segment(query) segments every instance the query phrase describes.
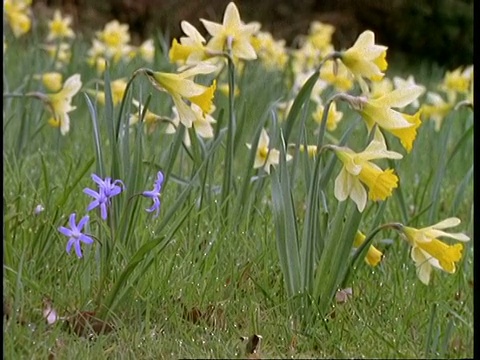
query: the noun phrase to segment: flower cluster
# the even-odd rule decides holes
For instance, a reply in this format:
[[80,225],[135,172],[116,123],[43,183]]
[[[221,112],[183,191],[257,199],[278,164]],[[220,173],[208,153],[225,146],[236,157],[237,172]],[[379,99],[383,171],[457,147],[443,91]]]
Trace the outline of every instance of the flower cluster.
[[[94,190],[90,188],[86,188],[82,191],[94,199],[88,205],[86,209],[88,212],[96,208],[100,208],[100,215],[102,220],[107,220],[109,210],[112,205],[112,198],[122,193],[125,189],[124,183],[120,180],[113,180],[109,176],[104,179],[93,173],[90,178],[98,185],[98,190]],[[62,226],[58,228],[59,232],[69,237],[66,249],[69,254],[73,246],[78,257],[82,258],[81,243],[90,244],[94,242],[91,236],[85,235],[82,231],[90,219],[89,215],[84,216],[77,225],[76,220],[76,213],[72,213],[69,218],[70,229]],[[155,212],[154,218],[159,215],[160,207],[160,194],[164,178],[163,174],[160,170],[154,183],[154,189],[150,191],[145,191],[139,194],[153,201],[153,205],[149,208],[144,209],[148,212]]]

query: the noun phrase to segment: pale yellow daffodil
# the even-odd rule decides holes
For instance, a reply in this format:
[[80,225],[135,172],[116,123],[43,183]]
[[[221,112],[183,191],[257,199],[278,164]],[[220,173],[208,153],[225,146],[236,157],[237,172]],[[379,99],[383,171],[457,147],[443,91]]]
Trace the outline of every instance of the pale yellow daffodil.
[[[379,264],[383,257],[383,253],[374,246],[370,245],[366,255],[364,259],[367,264],[373,267],[377,266]],[[365,241],[366,237],[361,231],[357,231],[353,244],[354,248],[357,248],[361,246]]]
[[232,56],[246,60],[252,60],[258,57],[252,45],[252,36],[260,30],[260,24],[256,22],[245,24],[241,20],[239,12],[234,2],[230,2],[226,8],[223,19],[223,24],[217,23],[203,19],[199,19],[212,37],[207,44],[208,51],[214,54],[220,54],[225,51],[230,52]]
[[69,77],[65,82],[63,87],[59,92],[52,94],[47,94],[43,99],[48,106],[48,108],[53,114],[53,118],[49,119],[49,124],[54,127],[60,127],[61,134],[64,135],[69,132],[70,126],[70,118],[68,113],[76,109],[76,107],[71,105],[72,97],[77,94],[82,85],[81,79],[79,74],[76,74]]
[[346,92],[352,89],[354,85],[354,77],[352,74],[342,62],[336,61],[329,61],[324,63],[320,69],[320,79],[326,82],[334,87],[337,91]]
[[434,121],[435,125],[434,129],[438,132],[440,129],[444,119],[453,109],[455,104],[450,102],[445,101],[440,94],[432,92],[428,92],[426,98],[426,102],[421,107],[422,115],[425,119],[429,119]]
[[[122,100],[127,86],[127,82],[125,78],[119,78],[121,79],[112,80],[110,84],[112,100],[114,106],[118,105]],[[104,106],[106,99],[104,91],[94,91],[97,100],[100,105]],[[89,90],[89,93],[93,93],[93,91]]]
[[287,51],[285,45],[285,40],[275,40],[271,33],[259,31],[252,39],[252,44],[259,58],[264,66],[269,70],[280,70],[284,69],[288,61],[288,56]]
[[[270,139],[268,134],[266,130],[262,129],[256,151],[253,168],[263,168],[266,173],[270,174],[270,167],[279,164],[280,157],[280,153],[278,149],[269,148]],[[286,154],[286,161],[292,160],[292,156],[290,154]],[[247,143],[246,145],[249,149],[253,148],[251,144]]]
[[129,43],[131,38],[129,32],[129,24],[122,24],[117,20],[112,20],[106,24],[103,30],[96,32],[97,40],[101,43],[92,45],[97,48],[90,52],[95,52],[103,51],[97,55],[103,56],[108,59],[111,59],[116,62],[125,58],[130,59],[133,47]]
[[[423,90],[424,93],[426,89],[425,86],[416,83],[413,75],[409,75],[406,79],[396,76],[393,79],[394,88],[397,89],[407,88],[411,86],[420,86]],[[418,99],[417,99],[410,103],[410,106],[416,109],[419,107],[419,103]]]
[[352,47],[340,53],[340,59],[355,76],[358,79],[368,79],[372,81],[380,81],[384,76],[384,72],[387,68],[388,64],[386,60],[386,55],[387,47],[385,46],[375,44],[375,36],[373,32],[369,30],[367,30],[361,33]]
[[387,77],[385,77],[380,80],[376,82],[372,82],[370,86],[369,94],[367,95],[371,98],[376,98],[381,96],[387,93],[389,93],[394,89],[394,85],[391,79]]
[[170,61],[181,65],[186,64],[195,64],[204,60],[207,58],[206,49],[205,45],[206,41],[205,39],[195,27],[186,21],[182,21],[181,26],[182,30],[187,36],[180,37],[180,43],[177,39],[173,39],[171,47],[169,51],[169,57]]
[[152,63],[154,59],[155,51],[154,43],[153,39],[147,39],[140,45],[137,51],[141,58],[145,60],[147,62]]
[[61,73],[57,72],[45,72],[47,73],[40,74],[36,74],[32,77],[37,80],[41,80],[46,89],[53,92],[58,92],[62,88],[63,82],[63,77]]
[[334,196],[340,201],[344,201],[349,197],[356,203],[358,211],[362,212],[365,208],[367,201],[367,193],[365,186],[369,189],[368,196],[372,201],[382,201],[392,195],[393,189],[398,188],[398,178],[394,173],[392,169],[383,170],[378,166],[370,161],[371,160],[387,158],[392,159],[400,159],[404,156],[396,152],[387,150],[385,140],[381,132],[377,129],[373,140],[363,152],[356,153],[348,147],[342,147],[329,144],[329,148],[333,149],[343,164],[343,166],[335,181]]
[[70,61],[72,53],[71,50],[71,45],[65,42],[61,42],[57,44],[47,44],[42,46],[43,49],[47,51],[47,52],[51,58],[56,60],[55,66],[60,69],[64,64],[68,64]]
[[332,24],[323,23],[319,21],[314,21],[310,23],[308,41],[312,43],[314,47],[320,50],[324,54],[331,51],[332,45],[332,36],[335,31],[335,26],[331,25]]
[[22,35],[27,33],[31,28],[31,19],[29,15],[30,11],[31,1],[15,0],[4,0],[4,12],[7,21],[10,26],[15,37],[19,37]]
[[447,71],[444,76],[442,83],[439,85],[439,89],[445,91],[447,94],[452,92],[457,93],[461,93],[465,94],[469,92],[470,78],[471,80],[470,74],[473,70],[473,65],[465,68],[460,67],[452,71]]
[[214,94],[216,87],[216,83],[214,80],[211,86],[206,86],[195,83],[193,79],[196,75],[203,74],[209,74],[216,71],[217,67],[206,63],[200,63],[182,72],[178,73],[154,72],[148,69],[142,69],[154,87],[161,91],[165,91],[171,96],[180,116],[180,120],[185,127],[190,128],[196,119],[196,115],[189,103],[195,103],[205,113],[210,113],[213,105]]
[[49,32],[47,36],[47,41],[60,40],[66,38],[74,38],[75,34],[71,27],[72,18],[69,16],[62,17],[61,11],[57,9],[54,13],[53,19],[50,21],[48,23]]
[[443,229],[454,227],[460,224],[460,219],[452,217],[431,226],[419,229],[405,226],[402,228],[404,237],[412,247],[411,252],[411,256],[415,263],[417,268],[417,276],[424,284],[429,285],[432,267],[435,267],[449,273],[454,273],[456,270],[456,263],[461,260],[463,245],[459,243],[453,245],[449,245],[439,240],[438,237],[448,237],[459,241],[466,242],[470,240],[468,236],[462,233],[448,233],[443,231]]
[[[328,114],[327,113],[326,127],[328,131],[334,131],[337,127],[338,123],[340,122],[343,117],[343,113],[337,110],[335,102],[332,102],[330,106]],[[322,120],[324,111],[324,107],[322,104],[318,104],[315,110],[312,115],[314,121],[320,124]]]
[[412,85],[401,89],[396,89],[383,95],[373,98],[359,97],[360,102],[358,106],[352,105],[362,116],[366,123],[370,132],[375,124],[398,138],[405,149],[410,152],[417,134],[417,129],[421,124],[420,111],[413,115],[404,114],[392,108],[402,108],[416,100],[426,90],[422,87],[417,85]]
[[[192,102],[191,107],[193,112],[196,116],[195,120],[193,121],[192,126],[196,134],[202,138],[207,139],[214,137],[214,130],[212,125],[217,121],[209,114],[203,113],[200,107],[193,103]],[[165,133],[173,134],[177,131],[181,122],[179,113],[175,107],[172,108],[174,115],[170,124],[166,127]],[[186,129],[183,142],[186,147],[191,147],[191,142],[190,135],[188,129]],[[214,107],[212,107],[211,114],[214,110]]]
[[[161,121],[165,120],[165,118],[147,109],[143,119],[144,124],[145,122],[147,132],[149,135],[153,133]],[[145,110],[138,100],[133,99],[132,102],[138,110],[134,113],[130,114],[129,121],[129,125],[131,126],[138,123],[140,119],[140,116]]]

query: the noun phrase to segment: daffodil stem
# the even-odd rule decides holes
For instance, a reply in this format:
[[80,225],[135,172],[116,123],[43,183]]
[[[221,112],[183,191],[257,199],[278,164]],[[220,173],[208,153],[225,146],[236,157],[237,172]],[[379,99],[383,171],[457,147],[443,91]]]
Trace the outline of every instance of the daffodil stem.
[[122,100],[120,104],[120,109],[118,119],[115,130],[115,137],[118,141],[117,137],[120,132],[120,127],[122,116],[124,110],[125,102],[127,95],[133,81],[136,77],[138,74],[143,73],[146,71],[150,71],[151,73],[151,70],[144,68],[142,68],[135,70],[127,83],[125,90],[123,94]]
[[352,271],[360,258],[364,258],[367,250],[370,246],[373,239],[379,232],[384,230],[391,229],[398,231],[402,231],[403,225],[399,223],[387,223],[382,225],[381,225],[376,228],[368,235],[363,243],[362,243],[353,256],[346,274],[342,282],[341,288],[344,288],[350,278]]
[[228,204],[226,203],[228,200],[232,183],[232,171],[234,152],[234,137],[236,126],[234,107],[235,81],[235,66],[232,58],[229,54],[228,59],[228,73],[229,95],[229,112],[227,130],[226,149],[225,164],[225,168],[222,191],[223,203],[225,214],[228,214]]

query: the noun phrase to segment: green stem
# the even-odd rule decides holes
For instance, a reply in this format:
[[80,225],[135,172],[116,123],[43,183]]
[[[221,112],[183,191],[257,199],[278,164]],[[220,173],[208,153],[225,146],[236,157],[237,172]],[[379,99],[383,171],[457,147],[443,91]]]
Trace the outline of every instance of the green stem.
[[229,112],[227,128],[226,150],[225,161],[225,169],[222,190],[222,202],[225,214],[226,216],[228,213],[228,201],[232,185],[232,173],[234,153],[234,139],[236,124],[234,109],[235,78],[235,68],[232,56],[231,57],[231,51],[227,54],[228,64],[228,73],[229,95]]

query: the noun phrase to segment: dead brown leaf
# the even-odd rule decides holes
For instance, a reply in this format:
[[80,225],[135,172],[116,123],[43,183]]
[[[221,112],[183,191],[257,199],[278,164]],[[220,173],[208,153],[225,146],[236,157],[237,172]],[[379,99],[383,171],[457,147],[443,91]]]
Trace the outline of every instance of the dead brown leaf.
[[79,336],[85,337],[92,338],[97,335],[101,334],[105,334],[110,332],[114,330],[114,326],[95,316],[95,312],[81,311],[76,314],[67,318],[66,321],[70,329],[74,333]]

